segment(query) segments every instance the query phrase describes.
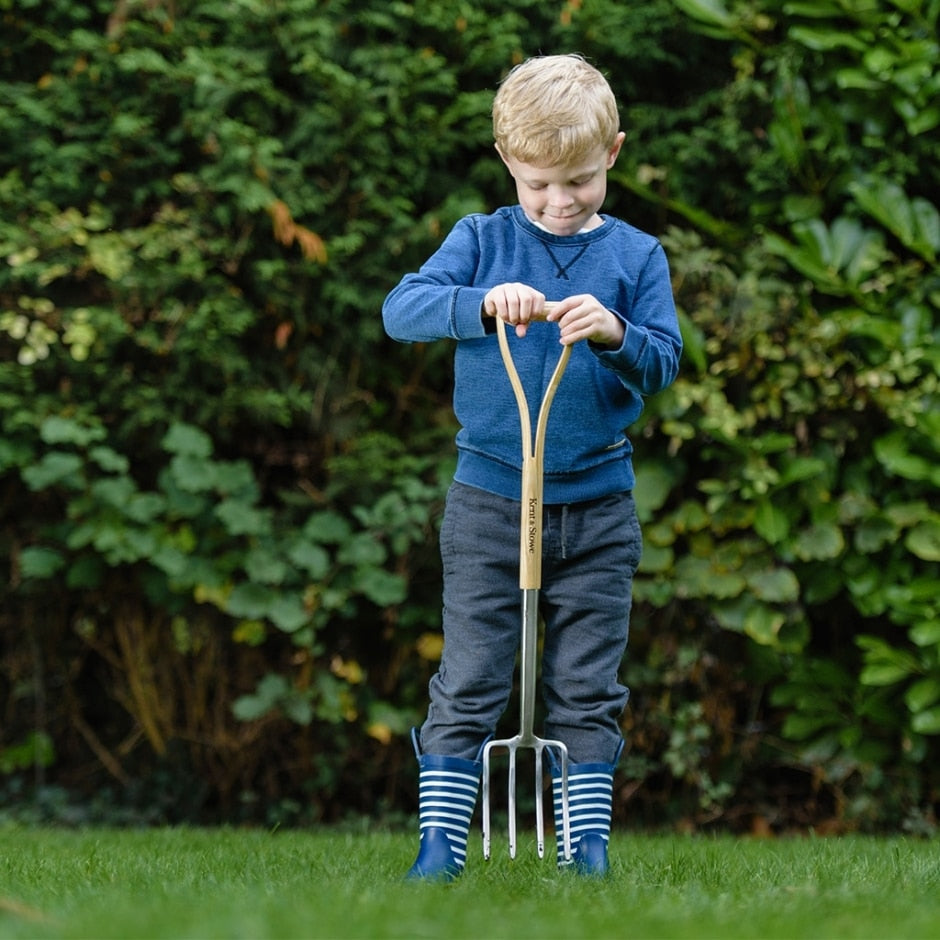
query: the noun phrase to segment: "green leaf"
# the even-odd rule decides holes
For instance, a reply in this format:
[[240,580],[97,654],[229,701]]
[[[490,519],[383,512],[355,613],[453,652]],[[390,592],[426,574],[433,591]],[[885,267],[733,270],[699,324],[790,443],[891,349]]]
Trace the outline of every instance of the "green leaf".
[[303,534],[314,542],[325,544],[339,544],[344,542],[349,538],[351,530],[349,522],[337,513],[328,511],[316,513],[310,516],[303,528]]
[[88,453],[89,458],[101,469],[109,473],[126,474],[131,466],[127,457],[106,446],[97,446],[90,449]]
[[236,617],[247,619],[261,619],[266,617],[269,610],[278,595],[275,591],[268,587],[251,582],[243,582],[235,586],[225,601],[225,608],[228,613]]
[[920,734],[931,735],[940,734],[940,706],[936,706],[925,710],[914,715],[911,720],[911,726],[914,731]]
[[34,491],[39,491],[58,484],[66,485],[73,489],[77,489],[82,485],[81,472],[84,461],[76,454],[60,452],[51,452],[43,456],[38,463],[24,468],[21,472],[22,478],[29,488]]
[[874,452],[877,459],[889,473],[914,481],[929,481],[940,485],[940,467],[933,460],[912,452],[910,448],[910,432],[904,428],[898,428],[876,439],[874,443]]
[[269,673],[260,680],[253,694],[242,696],[233,703],[233,713],[238,720],[247,721],[257,720],[279,706],[282,701],[290,695],[291,689],[287,679],[283,676],[273,673]]
[[369,568],[360,572],[357,577],[357,586],[369,600],[381,607],[394,605],[403,602],[407,595],[407,587],[404,578],[381,569]]
[[286,579],[288,572],[288,567],[281,557],[266,549],[260,548],[253,548],[244,559],[243,566],[247,574],[251,580],[265,584],[274,585],[282,584]]
[[905,693],[905,701],[910,711],[915,713],[922,712],[940,701],[940,679],[931,676],[920,679],[912,683]]
[[238,461],[217,461],[213,463],[214,473],[214,486],[221,496],[236,497],[247,502],[255,502],[258,497],[258,485],[251,464],[243,460]]
[[935,645],[940,644],[940,620],[933,619],[918,623],[910,628],[909,635],[912,641],[919,647],[929,647]]
[[380,566],[386,561],[387,553],[383,545],[368,533],[359,533],[342,545],[337,554],[337,560],[341,563],[358,567],[373,566]]
[[264,621],[257,619],[255,620],[243,620],[238,623],[232,633],[233,639],[236,643],[240,643],[253,647],[259,646],[264,642],[268,635],[268,630]]
[[368,720],[369,726],[381,726],[398,735],[407,735],[414,723],[414,718],[411,709],[404,709],[397,707],[392,703],[379,700],[370,703],[368,707]]
[[763,498],[757,504],[754,522],[755,531],[770,544],[777,544],[789,537],[790,525],[789,516],[786,510],[776,501],[769,498]]
[[[800,481],[816,478],[825,473],[827,469],[827,463],[823,460],[817,458],[801,457],[795,457],[783,461],[780,473],[779,487],[784,487]],[[792,439],[786,436],[787,446],[792,446]]]
[[919,500],[910,502],[900,503],[887,507],[884,511],[886,516],[898,527],[907,528],[917,524],[932,513],[926,501]]
[[96,480],[91,487],[91,492],[95,499],[101,503],[112,508],[123,509],[136,492],[135,484],[130,478],[126,477],[112,477]]
[[880,638],[862,634],[855,641],[864,652],[865,665],[860,674],[860,680],[863,685],[878,686],[892,685],[919,673],[920,667],[916,659],[906,651],[894,647]]
[[839,271],[850,284],[858,285],[881,267],[887,256],[883,233],[864,228],[855,220],[843,216],[836,219],[830,228],[831,244],[831,252],[827,260],[829,267]]
[[181,490],[191,493],[198,493],[214,490],[216,482],[215,466],[212,462],[198,456],[183,453],[174,455],[169,464],[169,469],[176,483]]
[[923,575],[917,575],[906,578],[886,578],[885,593],[896,617],[900,617],[899,622],[914,621],[924,617],[935,617],[940,611],[938,606],[937,579],[935,572],[929,571]]
[[924,560],[933,562],[940,561],[940,522],[935,517],[918,523],[914,528],[910,530],[905,538],[905,545],[911,553]]
[[793,547],[796,554],[802,561],[829,560],[839,557],[844,550],[845,544],[844,537],[840,528],[833,524],[824,524],[811,526],[799,534],[794,541]]
[[885,686],[895,684],[911,676],[911,670],[899,663],[880,662],[865,666],[860,673],[860,680],[863,685],[876,686]]
[[688,555],[679,559],[676,563],[674,577],[676,581],[678,597],[727,599],[739,596],[746,588],[746,582],[743,576],[737,572],[721,571],[716,568],[711,560]]
[[691,362],[699,375],[704,374],[707,369],[706,337],[704,333],[684,311],[677,311],[683,347],[683,357]]
[[675,466],[669,466],[661,462],[651,460],[637,465],[635,472],[636,482],[634,493],[638,516],[641,522],[645,523],[653,519],[656,513],[665,503],[676,481]]
[[107,435],[102,427],[87,427],[72,419],[59,416],[50,416],[43,421],[40,427],[40,437],[46,444],[59,444],[68,443],[83,447],[94,441],[99,441]]
[[888,518],[876,515],[862,521],[855,531],[853,541],[856,548],[864,554],[873,554],[897,540],[899,533],[898,527]]
[[330,558],[328,554],[321,546],[305,540],[295,542],[288,552],[288,557],[293,564],[301,569],[314,580],[320,580],[328,573],[330,565]]
[[286,633],[294,633],[309,622],[310,614],[306,609],[301,598],[294,595],[279,594],[268,606],[267,616],[278,628]]
[[308,696],[302,696],[297,693],[286,698],[282,703],[282,707],[286,716],[296,723],[305,726],[310,724],[314,716],[313,705]]
[[134,263],[134,257],[122,235],[115,233],[105,233],[89,239],[87,250],[90,264],[99,272],[110,280],[119,281],[124,278]]
[[772,646],[776,644],[781,630],[785,622],[785,617],[780,611],[765,604],[755,603],[750,605],[745,615],[743,624],[744,632],[759,644],[767,646]]
[[815,27],[801,25],[789,27],[788,34],[789,38],[811,50],[819,52],[829,52],[840,49],[849,49],[855,52],[864,52],[866,48],[865,42],[860,38],[847,31],[833,28]]
[[854,219],[839,217],[829,227],[819,218],[795,222],[791,227],[796,242],[795,246],[772,234],[767,235],[767,249],[786,258],[796,269],[812,279],[820,289],[838,295],[851,294],[850,288],[855,287],[877,270],[887,256],[882,232],[864,228]]
[[934,205],[919,197],[910,199],[900,185],[889,179],[873,176],[849,184],[849,190],[861,207],[890,231],[908,248],[932,263],[936,261],[940,246],[940,214]]
[[796,601],[799,596],[799,582],[791,570],[786,568],[776,568],[771,570],[759,572],[748,577],[748,584],[758,599],[771,603],[790,603]]
[[20,574],[25,578],[45,579],[51,577],[60,571],[66,562],[63,556],[58,550],[37,546],[32,546],[23,549],[20,555]]
[[257,720],[264,716],[271,710],[271,706],[264,700],[255,695],[246,695],[238,698],[232,703],[232,712],[235,718],[245,722]]
[[183,456],[199,458],[204,460],[210,457],[213,451],[212,441],[208,434],[199,428],[180,422],[173,422],[162,441],[162,445],[165,450],[171,453]]
[[685,500],[676,510],[671,517],[672,524],[675,532],[683,534],[702,531],[709,526],[710,518],[702,504],[693,500]]
[[674,552],[670,546],[659,546],[647,542],[644,546],[638,571],[644,574],[666,573],[671,569],[674,563]]
[[789,714],[785,717],[782,729],[783,736],[788,740],[799,741],[805,741],[831,728],[835,717],[828,714],[809,714],[798,712]]
[[735,17],[729,12],[722,0],[674,0],[677,7],[687,15],[711,27],[719,27],[725,30],[730,30],[736,23]]
[[152,554],[150,561],[171,579],[180,579],[186,572],[191,560],[189,556],[173,546],[162,545]]
[[732,600],[715,602],[712,606],[712,613],[723,629],[746,635],[762,646],[781,648],[781,632],[786,624],[786,618],[781,611],[768,604],[759,601],[748,593]]
[[155,493],[135,493],[123,508],[127,518],[141,524],[148,524],[154,522],[166,509],[167,501],[162,495]]
[[223,523],[228,533],[234,536],[249,535],[258,536],[267,534],[271,529],[271,519],[269,510],[257,508],[235,499],[228,499],[218,504],[215,508],[214,513]]

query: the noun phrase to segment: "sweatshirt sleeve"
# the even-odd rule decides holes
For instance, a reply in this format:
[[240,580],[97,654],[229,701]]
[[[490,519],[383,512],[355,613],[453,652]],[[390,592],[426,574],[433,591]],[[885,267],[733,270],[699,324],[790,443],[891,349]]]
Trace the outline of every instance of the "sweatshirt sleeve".
[[614,350],[593,347],[601,365],[615,373],[624,385],[644,396],[652,395],[668,387],[675,379],[678,373],[682,342],[672,291],[668,263],[662,246],[656,242],[638,276],[629,310],[615,312],[625,323],[625,335],[620,349]]
[[416,273],[407,274],[384,300],[382,311],[384,328],[390,337],[401,342],[425,342],[445,338],[461,340],[479,338],[485,335],[481,312],[486,289],[471,287],[480,257],[479,241],[471,216],[458,222],[439,248]]

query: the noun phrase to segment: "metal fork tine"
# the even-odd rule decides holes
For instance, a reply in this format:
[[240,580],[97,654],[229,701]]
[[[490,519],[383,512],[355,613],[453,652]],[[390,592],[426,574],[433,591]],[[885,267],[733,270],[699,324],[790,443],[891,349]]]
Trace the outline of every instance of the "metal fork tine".
[[482,786],[482,830],[483,852],[484,859],[490,859],[491,836],[490,821],[490,748],[488,743],[484,748],[483,755]]
[[535,750],[535,778],[536,782],[535,793],[535,803],[537,850],[539,859],[544,858],[545,842],[543,807],[543,786],[542,753],[543,745],[537,744]]
[[[561,767],[561,793],[563,836],[563,856],[566,863],[571,861],[571,843],[570,810],[568,784],[568,758],[567,747],[562,743],[559,748]],[[560,742],[556,742],[556,748]]]
[[517,821],[516,814],[516,747],[512,746],[509,751],[508,792],[509,820],[509,857],[515,859],[516,851]]

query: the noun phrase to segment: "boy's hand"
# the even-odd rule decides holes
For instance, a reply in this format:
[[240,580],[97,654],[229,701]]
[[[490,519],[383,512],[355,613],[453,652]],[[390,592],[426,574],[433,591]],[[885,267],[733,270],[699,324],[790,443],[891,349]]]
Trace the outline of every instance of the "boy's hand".
[[492,287],[484,297],[483,306],[484,313],[489,316],[499,317],[509,324],[515,327],[515,332],[520,338],[525,336],[530,320],[541,316],[546,299],[543,293],[527,285],[519,283],[506,283]]
[[581,340],[589,340],[596,344],[618,350],[623,342],[625,330],[622,321],[590,294],[573,295],[555,304],[546,319],[550,321],[559,323],[562,345],[570,345]]

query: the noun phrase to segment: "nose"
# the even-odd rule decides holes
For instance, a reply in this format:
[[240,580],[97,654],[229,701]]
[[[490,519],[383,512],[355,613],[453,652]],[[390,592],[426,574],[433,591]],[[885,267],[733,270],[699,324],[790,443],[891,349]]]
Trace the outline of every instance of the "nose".
[[550,206],[558,208],[566,208],[573,204],[574,200],[568,188],[563,186],[551,186],[548,192],[548,199]]

